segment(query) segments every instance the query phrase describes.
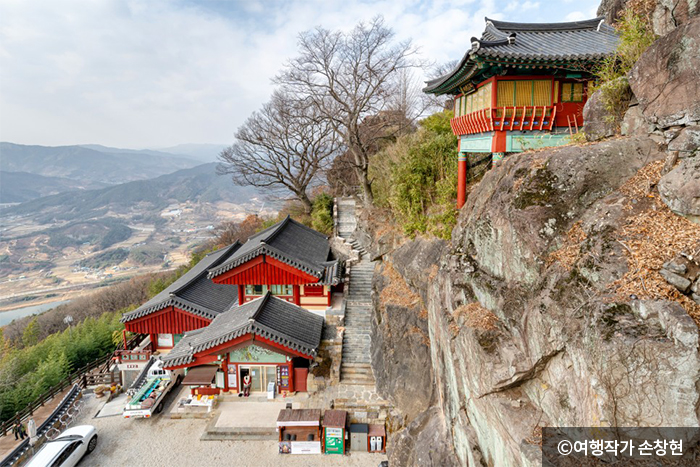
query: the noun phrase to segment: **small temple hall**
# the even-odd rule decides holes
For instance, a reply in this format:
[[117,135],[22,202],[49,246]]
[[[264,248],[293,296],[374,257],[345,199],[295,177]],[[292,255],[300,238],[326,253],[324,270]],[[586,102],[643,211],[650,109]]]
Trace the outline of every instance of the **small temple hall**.
[[448,96],[453,100],[454,116],[451,121],[452,132],[459,137],[458,176],[458,208],[465,204],[467,178],[470,170],[482,164],[496,163],[507,154],[568,143],[571,135],[577,133],[583,124],[583,108],[590,94],[594,69],[617,50],[618,38],[615,30],[601,17],[582,21],[558,23],[523,23],[499,21],[487,18],[481,38],[472,37],[470,47],[453,70],[428,82],[423,91],[430,94]]

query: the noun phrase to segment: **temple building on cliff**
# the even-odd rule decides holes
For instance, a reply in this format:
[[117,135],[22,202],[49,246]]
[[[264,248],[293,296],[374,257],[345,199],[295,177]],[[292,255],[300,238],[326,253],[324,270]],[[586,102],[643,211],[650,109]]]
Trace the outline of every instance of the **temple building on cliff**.
[[471,47],[452,71],[428,82],[423,92],[438,95],[448,95],[454,97],[454,117],[451,122],[452,131],[459,137],[458,208],[466,201],[466,185],[469,168],[482,163],[497,162],[507,154],[538,148],[566,144],[570,135],[578,131],[583,124],[583,108],[588,98],[594,68],[614,53],[619,41],[614,29],[600,17],[591,20],[561,23],[516,23],[486,19],[486,27],[480,39],[472,38]]
[[[161,353],[165,369],[196,368],[197,380],[208,381],[220,390],[239,391],[243,376],[250,374],[254,391],[264,391],[269,382],[275,382],[281,392],[305,391],[309,366],[317,354],[324,326],[325,311],[331,307],[334,293],[342,291],[343,262],[333,258],[328,237],[288,218],[252,236],[243,245],[239,242],[211,253],[170,286],[136,310],[124,314],[122,320],[127,331],[150,336],[150,349]],[[217,383],[217,373],[222,376]]]

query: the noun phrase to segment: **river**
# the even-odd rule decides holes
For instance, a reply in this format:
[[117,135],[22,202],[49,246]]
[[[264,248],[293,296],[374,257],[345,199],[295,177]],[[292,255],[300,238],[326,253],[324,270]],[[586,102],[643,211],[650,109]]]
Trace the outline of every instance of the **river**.
[[59,301],[51,302],[38,305],[28,306],[5,311],[0,311],[0,326],[6,325],[16,319],[31,315],[38,314],[56,307],[63,304],[70,302],[70,300]]

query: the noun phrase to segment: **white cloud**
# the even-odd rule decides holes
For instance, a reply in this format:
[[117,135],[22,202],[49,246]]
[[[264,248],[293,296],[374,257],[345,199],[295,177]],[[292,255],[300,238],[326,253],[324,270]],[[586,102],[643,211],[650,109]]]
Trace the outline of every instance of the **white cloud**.
[[541,3],[537,2],[533,2],[529,0],[524,1],[526,2],[512,1],[504,8],[504,11],[509,12],[519,12],[539,9]]
[[[297,33],[318,25],[331,29],[348,29],[381,13],[400,39],[412,38],[425,58],[438,63],[461,58],[469,46],[469,37],[481,35],[485,16],[517,21],[559,21],[574,8],[540,10],[538,2],[527,0],[509,10],[509,4],[492,0],[437,0],[429,3],[416,0],[299,0],[292,2],[251,1],[229,2],[190,0],[3,0],[0,4],[0,68],[4,71],[0,87],[0,139],[19,143],[52,145],[90,143],[127,147],[166,146],[189,142],[231,143],[236,127],[268,98],[273,86],[269,82],[286,60],[295,54]],[[583,0],[575,5],[578,11],[595,9],[594,0]]]
[[568,21],[578,21],[583,20],[589,18],[582,12],[578,11],[574,11],[566,15],[565,20]]

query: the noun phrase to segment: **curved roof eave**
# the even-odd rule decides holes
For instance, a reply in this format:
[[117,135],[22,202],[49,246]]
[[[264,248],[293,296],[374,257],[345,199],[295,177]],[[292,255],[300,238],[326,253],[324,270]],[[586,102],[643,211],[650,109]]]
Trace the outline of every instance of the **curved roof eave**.
[[432,80],[426,81],[426,87],[422,89],[424,93],[445,94],[445,92],[439,92],[437,89],[454,77],[458,75],[461,70],[468,66],[471,61],[472,65],[471,68],[473,68],[475,64],[471,58],[474,49],[472,48],[466,52],[466,53],[455,68],[448,73]]
[[601,16],[592,19],[568,22],[550,23],[531,23],[509,22],[496,20],[485,17],[485,21],[491,23],[497,30],[516,31],[568,31],[586,29],[595,29],[605,17]]

